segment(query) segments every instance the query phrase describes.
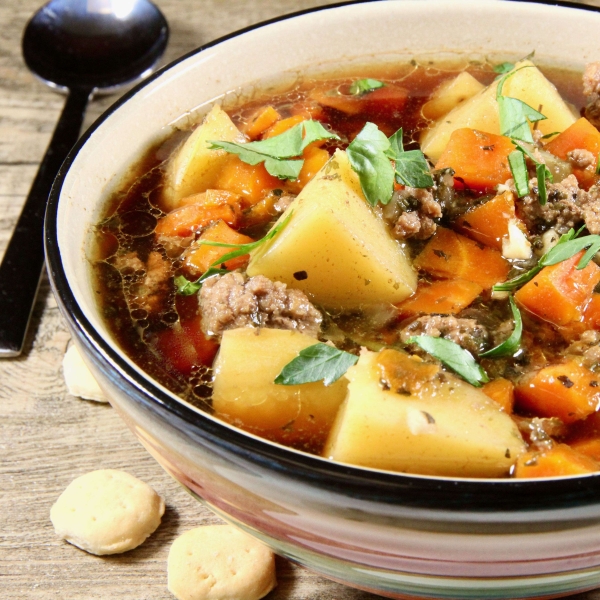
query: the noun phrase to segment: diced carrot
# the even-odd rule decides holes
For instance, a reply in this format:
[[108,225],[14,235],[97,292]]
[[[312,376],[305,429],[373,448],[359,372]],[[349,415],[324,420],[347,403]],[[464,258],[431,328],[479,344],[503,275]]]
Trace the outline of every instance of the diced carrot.
[[231,154],[220,172],[214,187],[232,192],[241,196],[242,200],[242,209],[259,201],[269,192],[282,186],[282,182],[268,173],[263,163],[254,165],[250,165],[242,161],[235,155]]
[[250,116],[244,130],[247,136],[252,140],[257,139],[262,133],[281,119],[281,116],[273,106],[269,105],[268,106],[259,108],[255,113]]
[[302,115],[295,115],[290,117],[283,119],[277,122],[267,129],[264,134],[262,138],[270,138],[281,134],[302,122],[307,119]]
[[596,411],[586,418],[571,425],[567,436],[565,442],[575,450],[600,462],[600,412]]
[[[207,271],[209,267],[221,257],[233,250],[232,248],[206,245],[195,244],[189,248],[185,255],[183,267],[190,274],[194,276],[198,276]],[[201,235],[198,241],[207,240],[230,244],[246,244],[255,240],[238,232],[231,228],[223,221],[217,221],[205,230]],[[230,270],[243,267],[247,264],[250,255],[245,255],[232,259],[225,263],[225,267]]]
[[316,101],[310,98],[306,98],[297,102],[291,106],[289,110],[292,115],[300,115],[307,119],[312,119],[322,121],[325,117],[325,113],[323,107],[319,105]]
[[286,188],[297,195],[304,187],[327,162],[330,157],[329,153],[324,149],[316,147],[311,144],[304,150],[303,155],[304,162],[297,180],[292,182],[288,182]]
[[182,200],[181,205],[158,220],[155,232],[161,235],[186,237],[200,230],[215,221],[221,220],[235,227],[238,223],[241,214],[240,201],[239,195],[221,190],[206,190],[208,191],[190,196]]
[[505,192],[496,196],[490,200],[470,210],[456,220],[455,226],[458,231],[479,242],[498,250],[502,250],[502,239],[508,235],[508,226],[510,221],[516,219],[514,199],[512,192]]
[[372,116],[389,116],[394,112],[402,111],[408,99],[407,89],[391,84],[385,84],[384,86],[365,93],[355,95],[338,92],[329,88],[317,88],[311,92],[310,98],[325,107],[334,109],[349,115],[357,115],[368,111]]
[[593,293],[589,301],[585,306],[583,313],[583,319],[585,324],[591,328],[596,330],[600,330],[600,293]]
[[600,378],[591,371],[571,359],[563,363],[544,367],[532,376],[526,378],[518,383],[515,389],[515,397],[517,405],[521,410],[543,417],[557,417],[568,424],[584,418],[596,411],[600,405]]
[[533,314],[558,326],[565,326],[582,319],[584,309],[586,305],[592,298],[594,288],[600,281],[600,268],[595,263],[591,262],[583,269],[576,268],[583,254],[583,250],[571,258],[551,266],[545,267],[535,277],[516,292],[515,298],[520,305]]
[[468,306],[480,295],[483,290],[482,286],[476,283],[462,279],[452,279],[436,281],[420,283],[415,293],[410,297],[397,305],[399,319],[403,319],[420,314],[456,314]]
[[387,84],[382,87],[373,90],[359,96],[363,106],[363,112],[368,112],[374,116],[389,117],[395,112],[403,111],[408,99],[408,93],[406,89],[401,87],[390,84]]
[[[557,136],[546,145],[544,148],[562,160],[568,160],[567,153],[573,150],[580,149],[588,150],[597,158],[600,153],[600,132],[584,117],[582,117]],[[585,169],[574,167],[573,172],[577,178],[581,186],[587,189],[591,185],[597,182],[599,178],[595,173],[595,168]],[[593,168],[598,163],[596,159]]]
[[199,317],[194,319],[177,322],[173,327],[160,332],[157,336],[155,344],[157,349],[174,369],[185,376],[189,376],[194,366],[211,366],[219,346],[217,342],[206,337],[201,329]]
[[502,377],[499,377],[483,385],[482,390],[485,394],[499,404],[504,410],[506,412],[510,414],[513,412],[514,400],[514,384],[509,380]]
[[506,280],[510,267],[509,263],[503,258],[500,252],[492,248],[482,246],[470,239],[446,228],[438,227],[434,235],[414,261],[416,267],[436,277],[449,279],[458,278],[473,282],[488,290],[495,284]]
[[456,186],[464,186],[477,191],[489,191],[499,184],[504,183],[512,177],[507,156],[515,150],[515,146],[508,137],[493,134],[467,128],[461,128],[453,132],[447,145],[435,166],[436,169],[451,168],[455,171]]
[[600,464],[591,458],[576,451],[565,444],[557,444],[548,450],[539,452],[534,451],[525,453],[518,458],[515,466],[514,477],[520,478],[556,477],[572,475],[579,475],[597,472],[600,468]]

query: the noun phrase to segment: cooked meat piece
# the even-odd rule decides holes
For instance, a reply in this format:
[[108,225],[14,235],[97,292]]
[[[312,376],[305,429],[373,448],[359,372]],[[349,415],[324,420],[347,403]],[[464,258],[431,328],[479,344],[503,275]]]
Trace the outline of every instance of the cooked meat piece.
[[587,192],[582,191],[580,195],[580,200],[583,208],[584,220],[587,228],[590,233],[595,235],[600,234],[600,188],[594,184]]
[[172,258],[176,258],[180,256],[185,249],[189,247],[194,240],[194,235],[184,236],[186,237],[178,236],[173,236],[161,234],[156,236],[156,242],[165,249],[168,256]]
[[436,337],[442,337],[451,340],[474,354],[482,352],[489,338],[488,330],[474,319],[459,318],[449,315],[440,315],[432,314],[418,318],[400,331],[400,338],[405,344],[411,336],[425,335]]
[[261,275],[248,278],[237,271],[222,276],[207,279],[203,284],[200,295],[200,307],[202,315],[202,326],[207,335],[219,336],[227,329],[246,327],[264,327],[282,329],[297,330],[314,337],[318,336],[322,319],[320,312],[315,308],[302,291],[289,288],[281,282],[274,282]]
[[130,285],[125,288],[125,295],[130,308],[138,308],[143,309],[150,313],[156,312],[161,308],[170,290],[168,283],[172,275],[170,262],[159,252],[154,251],[149,254],[146,264],[141,260],[135,252],[115,257],[114,265],[121,273],[125,277],[129,278]]
[[587,150],[583,149],[575,149],[567,152],[567,157],[572,166],[581,169],[587,169],[590,167],[595,167],[597,159],[595,155],[591,152]]
[[590,122],[596,126],[600,125],[600,62],[594,62],[586,65],[583,76],[583,92],[586,97],[586,101],[585,116]]
[[138,274],[140,275],[146,271],[144,262],[138,257],[137,252],[129,252],[129,253],[116,256],[113,263],[116,269],[120,271],[122,275],[127,276]]
[[600,332],[593,330],[587,330],[581,334],[579,339],[571,344],[566,350],[566,354],[569,354],[582,357],[582,365],[588,368],[594,368],[600,366]]
[[537,179],[533,177],[529,183],[530,194],[517,199],[516,206],[518,215],[525,223],[529,232],[534,235],[539,234],[552,227],[560,234],[566,233],[569,229],[577,227],[584,219],[583,211],[581,207],[585,192],[579,189],[577,180],[574,175],[570,175],[559,183],[547,183],[547,201],[545,205],[540,204]]
[[407,187],[397,193],[394,201],[399,209],[403,211],[397,217],[394,227],[394,236],[400,239],[413,238],[423,240],[430,238],[436,231],[437,225],[433,219],[439,219],[442,215],[442,209],[440,205],[434,198],[431,190],[427,188],[417,188]]

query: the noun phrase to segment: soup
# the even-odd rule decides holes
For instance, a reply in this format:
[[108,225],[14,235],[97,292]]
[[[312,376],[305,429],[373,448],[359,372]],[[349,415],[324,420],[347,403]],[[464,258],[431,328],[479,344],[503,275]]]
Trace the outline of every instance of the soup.
[[600,469],[599,405],[600,269],[592,259],[600,246],[597,162],[600,134],[593,124],[596,93],[593,65],[581,90],[581,75],[540,69],[527,59],[516,64],[413,64],[297,82],[290,89],[261,94],[232,106],[211,108],[195,129],[180,131],[148,151],[124,186],[109,201],[104,219],[96,226],[95,276],[102,312],[115,338],[138,365],[182,398],[232,424],[267,439],[342,462],[409,473],[478,477],[535,477],[590,473]]

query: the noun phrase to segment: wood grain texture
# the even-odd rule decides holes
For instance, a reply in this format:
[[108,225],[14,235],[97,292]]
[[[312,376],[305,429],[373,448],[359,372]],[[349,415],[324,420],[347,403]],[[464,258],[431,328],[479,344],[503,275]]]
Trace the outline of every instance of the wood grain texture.
[[[70,339],[47,282],[44,278],[23,357],[0,360],[0,599],[109,599],[154,600],[172,598],[166,587],[166,559],[171,541],[184,530],[220,520],[184,492],[145,451],[109,406],[80,400],[68,395],[62,378],[61,361]],[[41,5],[39,0],[3,0],[0,4],[0,128],[0,257],[4,250],[65,99],[42,85],[26,69],[20,56],[20,37],[28,17]],[[56,538],[49,517],[50,506],[73,478],[96,468],[121,468],[144,480],[166,499],[167,509],[162,525],[141,547],[123,555],[103,558],[92,556]],[[309,7],[330,3],[320,0],[156,0],[171,25],[171,39],[165,62],[234,30],[265,19]],[[267,600],[370,600],[375,596],[331,582],[279,558],[277,565],[279,584]],[[89,124],[115,100],[115,96],[94,100],[85,121]],[[574,597],[580,600],[600,600],[600,591]]]

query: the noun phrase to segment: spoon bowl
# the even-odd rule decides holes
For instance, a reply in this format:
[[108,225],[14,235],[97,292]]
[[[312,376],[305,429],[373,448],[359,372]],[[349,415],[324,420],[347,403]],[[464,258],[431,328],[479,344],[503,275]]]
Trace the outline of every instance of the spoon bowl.
[[138,79],[150,72],[165,50],[168,34],[167,22],[156,6],[145,0],[51,0],[38,11],[29,22],[24,32],[22,43],[24,60],[29,68],[48,85],[65,90],[78,86],[90,87],[96,90],[113,91]]
[[25,29],[22,42],[24,60],[32,72],[48,85],[68,94],[62,113],[0,265],[0,358],[20,355],[43,271],[44,260],[43,237],[44,214],[52,183],[68,153],[79,137],[88,101],[97,92],[110,93],[147,75],[161,58],[167,45],[169,32],[167,21],[158,8],[148,0],[51,0],[32,17]]

